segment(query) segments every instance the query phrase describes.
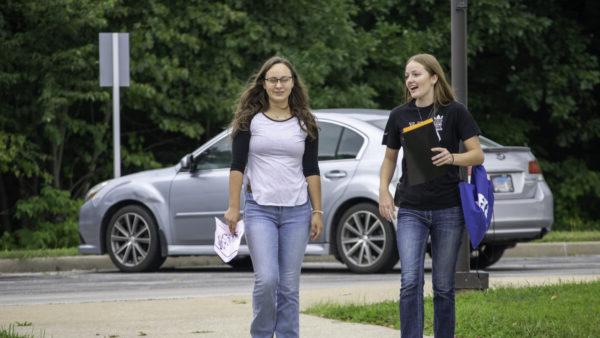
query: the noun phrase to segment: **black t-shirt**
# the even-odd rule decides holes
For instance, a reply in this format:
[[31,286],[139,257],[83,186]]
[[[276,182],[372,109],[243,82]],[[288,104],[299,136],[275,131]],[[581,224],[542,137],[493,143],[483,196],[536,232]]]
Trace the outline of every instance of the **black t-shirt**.
[[[452,153],[459,153],[459,142],[480,134],[480,129],[464,105],[454,100],[445,106],[439,106],[434,109],[434,104],[427,107],[416,107],[414,99],[408,103],[397,107],[392,110],[384,132],[382,144],[392,149],[400,149],[404,143],[402,132],[403,128],[412,125],[428,118],[433,118],[436,130],[441,138],[440,147],[446,148]],[[397,206],[407,208],[422,210],[434,210],[448,208],[461,205],[458,187],[459,179],[459,166],[448,165],[446,174],[424,183],[412,186],[408,185],[406,177],[407,168],[405,158],[402,158],[402,176],[396,190],[394,199]]]

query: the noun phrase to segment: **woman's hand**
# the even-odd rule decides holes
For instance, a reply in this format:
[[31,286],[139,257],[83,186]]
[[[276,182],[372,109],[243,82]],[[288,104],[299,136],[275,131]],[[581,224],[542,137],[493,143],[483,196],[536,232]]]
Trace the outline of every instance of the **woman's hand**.
[[236,228],[237,224],[241,217],[239,208],[237,209],[229,207],[226,211],[224,215],[224,218],[228,225],[231,234],[235,234],[236,232]]
[[379,194],[379,214],[389,221],[392,222],[394,218],[395,207],[394,203],[393,198],[389,191],[384,191]]
[[321,233],[323,229],[323,225],[322,214],[320,213],[312,213],[311,220],[310,238],[311,240],[315,240]]
[[431,148],[431,151],[437,152],[439,153],[432,157],[432,161],[434,165],[438,166],[447,165],[453,165],[454,163],[454,155],[447,150],[446,148],[438,147],[433,147],[435,148]]

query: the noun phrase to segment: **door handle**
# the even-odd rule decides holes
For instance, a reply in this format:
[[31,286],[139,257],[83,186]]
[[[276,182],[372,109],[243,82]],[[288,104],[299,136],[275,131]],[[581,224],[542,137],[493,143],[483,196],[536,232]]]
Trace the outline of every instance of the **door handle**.
[[327,178],[332,179],[339,179],[343,178],[347,176],[347,174],[345,171],[337,170],[333,170],[328,172],[323,175]]

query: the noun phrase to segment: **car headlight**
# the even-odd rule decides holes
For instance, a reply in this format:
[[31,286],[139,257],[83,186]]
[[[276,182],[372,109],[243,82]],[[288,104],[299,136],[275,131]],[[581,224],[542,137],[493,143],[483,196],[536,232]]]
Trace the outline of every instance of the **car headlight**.
[[108,184],[108,181],[104,181],[92,187],[87,193],[85,197],[85,201],[87,201],[94,198],[97,193],[105,186]]

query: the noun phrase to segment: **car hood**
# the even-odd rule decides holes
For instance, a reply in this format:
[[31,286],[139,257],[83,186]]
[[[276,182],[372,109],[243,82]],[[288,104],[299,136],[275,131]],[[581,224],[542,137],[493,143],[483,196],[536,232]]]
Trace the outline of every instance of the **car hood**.
[[98,197],[101,198],[112,190],[120,186],[128,184],[134,181],[138,183],[142,182],[148,184],[152,184],[156,182],[163,181],[170,181],[176,174],[179,166],[173,166],[167,168],[148,170],[135,173],[108,180],[106,186],[98,193]]

